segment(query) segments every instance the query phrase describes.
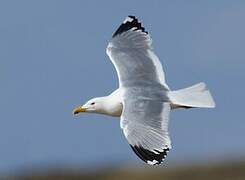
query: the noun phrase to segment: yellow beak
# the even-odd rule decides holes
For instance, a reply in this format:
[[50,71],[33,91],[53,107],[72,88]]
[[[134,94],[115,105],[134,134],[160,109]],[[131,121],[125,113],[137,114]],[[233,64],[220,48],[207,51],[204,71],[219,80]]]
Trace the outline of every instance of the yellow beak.
[[74,116],[75,115],[82,112],[86,112],[86,108],[83,108],[82,106],[78,106],[80,107],[76,107],[73,111]]

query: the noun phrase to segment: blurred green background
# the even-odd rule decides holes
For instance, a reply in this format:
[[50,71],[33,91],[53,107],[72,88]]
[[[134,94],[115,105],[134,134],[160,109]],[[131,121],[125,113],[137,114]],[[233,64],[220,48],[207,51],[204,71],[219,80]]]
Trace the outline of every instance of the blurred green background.
[[94,179],[102,180],[106,179],[111,180],[118,180],[131,179],[138,180],[142,179],[144,180],[148,179],[159,180],[165,179],[170,180],[181,180],[179,179],[188,180],[208,180],[206,179],[215,180],[245,180],[245,162],[233,161],[228,161],[230,162],[225,162],[213,164],[208,164],[210,163],[199,165],[195,164],[185,166],[177,167],[153,167],[137,168],[132,166],[116,167],[109,167],[102,169],[77,169],[55,169],[43,171],[33,171],[28,173],[24,175],[13,176],[9,177],[4,177],[2,178],[11,179],[36,180],[72,180],[81,179],[96,180]]

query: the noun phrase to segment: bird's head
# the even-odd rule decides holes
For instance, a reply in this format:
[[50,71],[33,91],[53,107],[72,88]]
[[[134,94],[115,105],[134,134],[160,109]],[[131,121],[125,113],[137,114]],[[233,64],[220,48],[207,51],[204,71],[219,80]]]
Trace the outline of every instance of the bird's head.
[[73,110],[73,114],[75,115],[81,113],[81,112],[96,113],[103,113],[104,101],[104,97],[96,97],[98,98],[93,98],[88,101],[83,105],[81,105],[77,107]]

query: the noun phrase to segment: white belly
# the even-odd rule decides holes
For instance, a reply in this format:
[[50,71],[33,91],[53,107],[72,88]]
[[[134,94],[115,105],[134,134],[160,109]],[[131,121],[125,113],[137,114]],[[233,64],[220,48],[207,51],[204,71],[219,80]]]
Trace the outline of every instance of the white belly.
[[113,108],[110,109],[109,114],[109,115],[119,117],[121,116],[123,107],[121,103],[117,103],[119,104],[115,104],[113,107]]

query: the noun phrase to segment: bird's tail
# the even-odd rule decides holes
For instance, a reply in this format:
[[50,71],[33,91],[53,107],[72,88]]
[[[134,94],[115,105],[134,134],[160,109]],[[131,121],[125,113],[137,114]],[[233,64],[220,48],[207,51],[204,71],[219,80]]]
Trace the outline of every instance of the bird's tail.
[[192,86],[182,89],[174,91],[169,91],[168,96],[171,103],[171,107],[174,109],[175,108],[180,108],[182,107],[187,108],[196,107],[209,108],[213,108],[215,107],[215,103],[208,89],[207,88],[205,83],[201,82]]

